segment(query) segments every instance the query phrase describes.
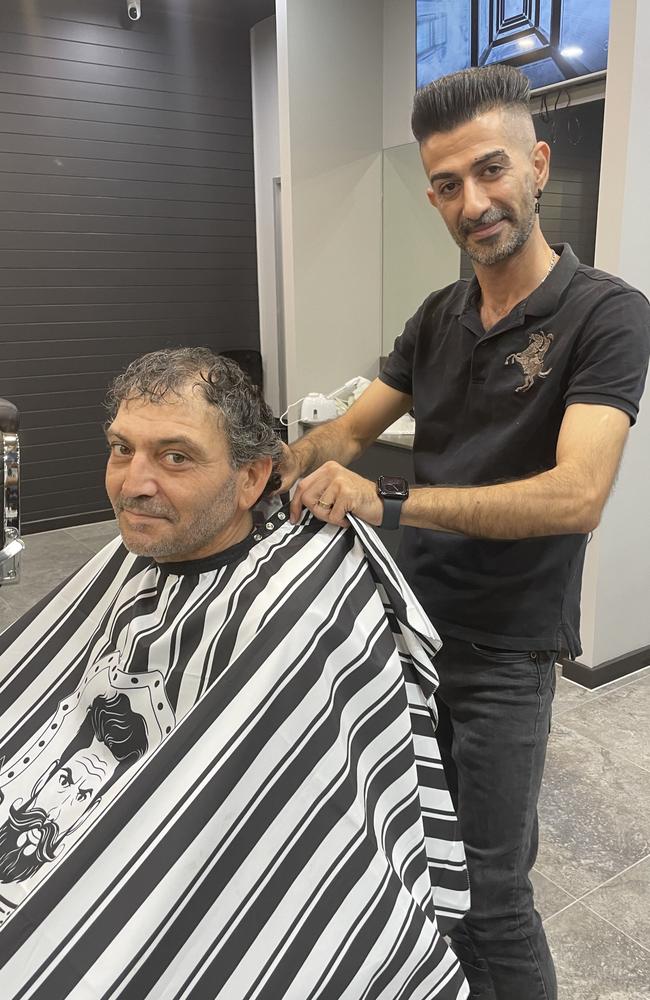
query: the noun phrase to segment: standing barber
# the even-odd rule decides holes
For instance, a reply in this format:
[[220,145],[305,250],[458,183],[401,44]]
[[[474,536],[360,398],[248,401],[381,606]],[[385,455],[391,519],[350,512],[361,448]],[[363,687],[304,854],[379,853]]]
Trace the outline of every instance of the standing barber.
[[[580,264],[568,245],[549,247],[539,226],[539,200],[548,178],[550,149],[534,135],[527,78],[508,66],[467,70],[438,80],[416,94],[412,124],[429,182],[428,199],[442,216],[454,241],[471,256],[476,276],[431,294],[408,322],[380,376],[343,416],[301,439],[285,451],[284,489],[302,477],[292,501],[292,518],[306,505],[318,518],[340,524],[348,511],[376,526],[406,525],[400,562],[445,643],[436,663],[440,675],[438,735],[467,850],[472,892],[472,909],[452,938],[475,996],[503,1000],[556,1000],[555,970],[527,877],[537,854],[537,804],[549,731],[557,652],[579,655],[579,598],[587,534],[598,525],[641,397],[649,353],[650,308],[645,297],[620,279]],[[413,406],[415,413],[414,467],[418,489],[388,474],[376,485],[345,469],[384,429]]]

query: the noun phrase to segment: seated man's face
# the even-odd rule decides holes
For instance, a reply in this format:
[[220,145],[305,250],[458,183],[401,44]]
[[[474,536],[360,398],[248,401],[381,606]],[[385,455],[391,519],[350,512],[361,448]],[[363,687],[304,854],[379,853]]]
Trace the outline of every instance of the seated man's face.
[[[260,470],[248,467],[235,471],[231,467],[227,441],[219,425],[218,411],[201,397],[197,390],[189,387],[186,393],[155,404],[143,399],[128,400],[122,404],[107,433],[110,452],[106,475],[106,488],[115,512],[124,544],[131,552],[152,557],[161,562],[197,559],[223,550],[243,539],[251,529],[252,521],[249,508],[254,505],[266,482],[262,469],[259,488],[250,480]],[[270,471],[269,459],[265,477]]]

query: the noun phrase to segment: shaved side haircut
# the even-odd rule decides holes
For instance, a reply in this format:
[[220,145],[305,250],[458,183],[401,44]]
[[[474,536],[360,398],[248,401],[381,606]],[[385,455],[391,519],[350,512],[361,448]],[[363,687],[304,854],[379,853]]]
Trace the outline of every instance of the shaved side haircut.
[[414,100],[411,124],[415,139],[421,144],[434,134],[448,132],[491,110],[501,109],[516,120],[517,132],[534,141],[534,128],[529,108],[530,94],[530,84],[527,77],[519,70],[507,65],[496,65],[488,67],[471,68],[439,78],[416,92]]

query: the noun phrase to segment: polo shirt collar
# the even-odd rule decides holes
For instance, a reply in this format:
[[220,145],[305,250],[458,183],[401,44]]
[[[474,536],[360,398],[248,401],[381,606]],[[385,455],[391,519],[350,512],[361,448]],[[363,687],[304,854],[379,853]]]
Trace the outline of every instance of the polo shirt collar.
[[[516,313],[522,320],[524,315],[539,316],[552,314],[559,304],[561,298],[572,279],[579,263],[569,244],[563,243],[552,247],[559,256],[558,261],[549,275],[529,296],[513,309],[511,316]],[[475,274],[466,287],[461,287],[451,310],[453,314],[458,316],[475,310],[480,296],[480,287]]]
[[466,286],[460,281],[457,293],[454,301],[451,307],[451,313],[455,315],[460,316],[476,306],[480,293],[480,288],[475,274],[469,281]]
[[553,246],[554,251],[559,254],[559,259],[549,275],[529,296],[525,303],[525,314],[533,316],[551,315],[555,312],[566,289],[574,276],[579,262],[568,243]]

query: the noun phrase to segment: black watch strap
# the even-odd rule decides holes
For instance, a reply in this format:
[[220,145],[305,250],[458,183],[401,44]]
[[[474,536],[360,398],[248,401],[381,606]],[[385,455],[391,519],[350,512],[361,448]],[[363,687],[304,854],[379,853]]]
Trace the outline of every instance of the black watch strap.
[[399,527],[403,500],[402,498],[391,498],[385,497],[381,497],[383,504],[383,518],[380,526],[382,529],[395,530]]

